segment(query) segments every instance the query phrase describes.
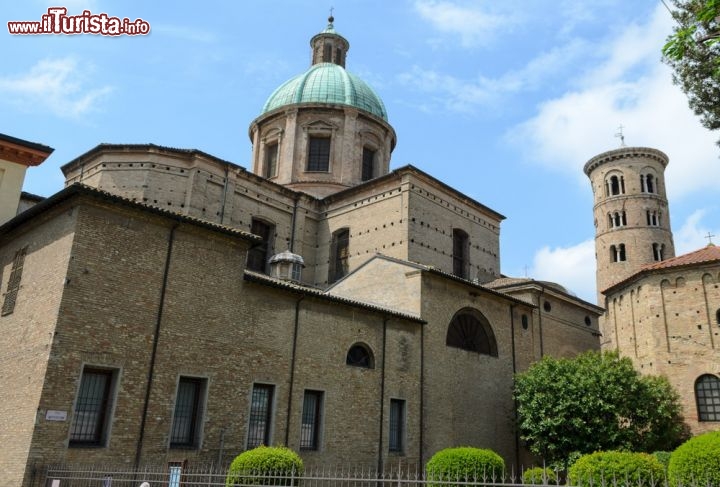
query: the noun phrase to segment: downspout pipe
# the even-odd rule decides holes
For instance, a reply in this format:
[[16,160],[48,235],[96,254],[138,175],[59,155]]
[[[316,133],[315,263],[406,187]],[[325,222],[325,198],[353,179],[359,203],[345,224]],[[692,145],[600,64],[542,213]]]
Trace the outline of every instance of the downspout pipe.
[[381,398],[380,405],[380,418],[378,446],[378,472],[383,472],[383,453],[384,415],[385,393],[385,376],[386,354],[387,323],[389,319],[386,317],[383,320],[382,352],[382,360],[381,365],[382,369],[381,378],[381,389],[380,394]]
[[155,365],[163,315],[168,279],[173,247],[175,238],[175,232],[180,224],[175,224],[171,229],[168,236],[167,250],[166,254],[159,300],[150,359],[142,412],[139,434],[136,449],[135,460],[134,464],[136,468],[140,465],[141,459],[150,398],[153,382]]
[[538,304],[538,315],[539,319],[538,320],[539,334],[540,354],[540,358],[543,358],[544,354],[543,331],[542,323],[543,301],[545,293],[545,287],[541,285],[541,289],[540,298]]
[[425,422],[424,399],[425,391],[424,368],[424,330],[425,326],[421,324],[420,333],[420,402],[419,406],[420,410],[420,415],[419,448],[419,456],[420,462],[424,464],[423,453],[424,455],[424,432]]
[[285,435],[285,445],[289,447],[289,440],[292,403],[294,384],[294,377],[296,361],[296,354],[299,323],[299,316],[300,304],[303,300],[305,296],[301,296],[296,302],[295,306],[293,338],[291,355],[291,359],[287,408]]

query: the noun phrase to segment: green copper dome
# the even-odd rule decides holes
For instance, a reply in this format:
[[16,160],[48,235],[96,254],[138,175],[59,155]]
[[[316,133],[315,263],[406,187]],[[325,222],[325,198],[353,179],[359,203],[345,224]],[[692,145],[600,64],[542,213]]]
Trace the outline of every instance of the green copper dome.
[[262,109],[263,114],[284,106],[303,103],[321,103],[347,105],[366,111],[385,120],[389,119],[384,104],[374,90],[356,75],[348,72],[340,65],[326,62],[313,65],[304,73],[285,82],[271,94]]

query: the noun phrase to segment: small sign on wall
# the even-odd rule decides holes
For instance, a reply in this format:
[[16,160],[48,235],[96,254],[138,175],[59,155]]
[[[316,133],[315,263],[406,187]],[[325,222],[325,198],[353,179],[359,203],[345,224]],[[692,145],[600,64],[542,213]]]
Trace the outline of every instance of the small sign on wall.
[[66,421],[67,417],[67,411],[51,410],[47,410],[45,415],[45,419],[48,421]]

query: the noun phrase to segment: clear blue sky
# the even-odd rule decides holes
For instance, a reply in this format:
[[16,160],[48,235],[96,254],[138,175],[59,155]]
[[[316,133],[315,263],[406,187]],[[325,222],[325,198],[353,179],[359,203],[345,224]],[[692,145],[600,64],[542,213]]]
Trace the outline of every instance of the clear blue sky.
[[[623,124],[627,145],[651,146],[667,152],[671,161],[666,175],[676,244],[679,254],[704,246],[708,230],[720,237],[720,211],[717,186],[720,179],[720,149],[714,143],[720,135],[703,129],[660,59],[660,50],[673,24],[668,12],[659,1],[600,0],[596,1],[548,0],[470,1],[390,0],[160,2],[83,0],[53,1],[3,2],[0,38],[0,132],[55,147],[55,152],[43,166],[29,169],[24,190],[47,196],[63,188],[60,166],[100,143],[147,143],[199,149],[246,167],[252,151],[246,129],[276,86],[310,66],[309,39],[325,27],[330,5],[334,6],[335,28],[351,42],[346,68],[365,79],[383,98],[399,139],[390,167],[413,164],[508,217],[501,229],[501,261],[504,274],[558,281],[594,303],[594,237],[591,190],[581,168],[594,154],[618,147],[617,126]],[[49,6],[66,6],[72,15],[83,10],[150,22],[151,32],[148,36],[12,36],[7,32],[6,21],[39,20]]]

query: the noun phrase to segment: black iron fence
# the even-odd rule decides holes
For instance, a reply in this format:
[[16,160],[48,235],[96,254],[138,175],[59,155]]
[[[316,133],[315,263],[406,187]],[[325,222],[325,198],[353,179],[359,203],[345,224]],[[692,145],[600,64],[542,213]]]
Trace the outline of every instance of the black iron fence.
[[[395,468],[389,467],[382,471],[366,466],[345,467],[341,466],[326,467],[322,466],[307,468],[301,473],[282,474],[278,473],[244,473],[234,478],[231,483],[227,483],[228,466],[204,465],[187,466],[179,464],[146,465],[137,469],[119,466],[96,466],[57,465],[44,468],[36,485],[47,487],[189,487],[193,486],[222,487],[230,486],[235,487],[276,486],[307,487],[519,487],[524,485],[522,472],[506,472],[501,475],[490,475],[484,472],[465,478],[442,477],[405,465],[399,465]],[[598,487],[670,487],[666,480],[645,479],[632,482],[627,479],[608,478],[594,484]],[[561,484],[560,480],[544,478],[534,485],[556,486]],[[689,487],[720,487],[703,484]],[[562,475],[555,474],[554,478],[563,479]]]

